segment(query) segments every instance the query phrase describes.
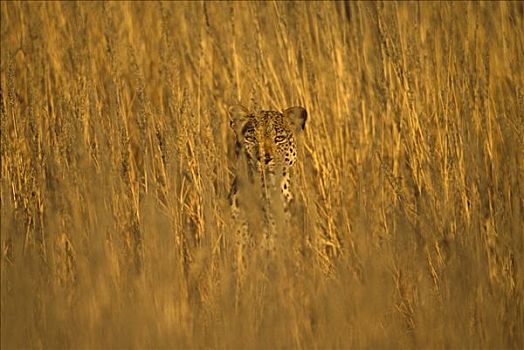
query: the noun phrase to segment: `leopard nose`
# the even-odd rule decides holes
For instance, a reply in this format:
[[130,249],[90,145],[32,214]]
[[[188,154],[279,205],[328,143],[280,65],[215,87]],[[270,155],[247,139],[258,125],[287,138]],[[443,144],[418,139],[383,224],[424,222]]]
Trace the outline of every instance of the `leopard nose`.
[[268,154],[266,153],[264,158],[265,164],[268,164],[272,159],[270,155],[271,154]]

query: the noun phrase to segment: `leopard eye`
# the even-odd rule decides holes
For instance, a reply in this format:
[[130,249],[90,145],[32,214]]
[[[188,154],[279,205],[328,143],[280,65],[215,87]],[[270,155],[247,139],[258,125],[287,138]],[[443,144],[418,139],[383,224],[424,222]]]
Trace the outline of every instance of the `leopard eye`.
[[275,137],[274,141],[277,143],[283,142],[286,138],[286,137],[282,135],[279,135]]
[[246,134],[248,135],[245,135],[244,140],[248,142],[254,143],[256,140],[254,136],[255,135],[250,134]]

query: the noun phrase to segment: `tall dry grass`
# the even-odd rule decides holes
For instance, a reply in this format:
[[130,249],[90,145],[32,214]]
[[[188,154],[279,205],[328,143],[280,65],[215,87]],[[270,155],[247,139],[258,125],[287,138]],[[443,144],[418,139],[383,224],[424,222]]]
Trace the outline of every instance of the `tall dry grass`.
[[[1,2],[1,348],[524,348],[524,6],[521,2],[441,3],[363,3],[307,2],[167,3]],[[227,105],[238,102],[254,107],[282,109],[292,105],[303,105],[310,112],[295,178],[296,209],[292,222],[278,237],[277,252],[271,258],[256,249],[248,256],[246,279],[240,288],[235,267],[235,240],[227,198],[234,165],[233,135],[227,122]]]

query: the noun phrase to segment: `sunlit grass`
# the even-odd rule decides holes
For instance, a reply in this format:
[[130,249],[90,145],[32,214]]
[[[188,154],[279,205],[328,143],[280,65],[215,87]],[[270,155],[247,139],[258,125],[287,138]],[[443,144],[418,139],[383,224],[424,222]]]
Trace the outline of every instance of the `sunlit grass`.
[[[524,256],[524,9],[521,2],[439,3],[234,2],[185,3],[1,2],[1,348],[457,348],[523,348],[524,342],[523,266]],[[239,102],[251,108],[280,109],[299,104],[307,109],[309,117],[301,143],[294,185],[295,203],[293,220],[279,235],[277,254],[270,257],[257,247],[248,255],[243,283],[238,283],[236,241],[227,196],[235,167],[234,136],[227,117],[228,106]]]

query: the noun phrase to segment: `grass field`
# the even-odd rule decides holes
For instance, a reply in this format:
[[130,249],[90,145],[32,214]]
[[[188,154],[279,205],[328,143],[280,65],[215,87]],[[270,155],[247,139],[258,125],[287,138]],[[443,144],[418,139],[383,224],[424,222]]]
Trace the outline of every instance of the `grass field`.
[[[1,348],[524,348],[524,6],[523,2],[435,3],[235,2],[183,3],[1,2]],[[235,168],[234,135],[229,126],[227,108],[238,101],[251,108],[279,109],[302,104],[310,114],[301,143],[295,179],[296,209],[290,225],[278,235],[276,255],[269,257],[256,247],[247,258],[247,274],[240,285],[236,267],[236,242],[227,196]]]

